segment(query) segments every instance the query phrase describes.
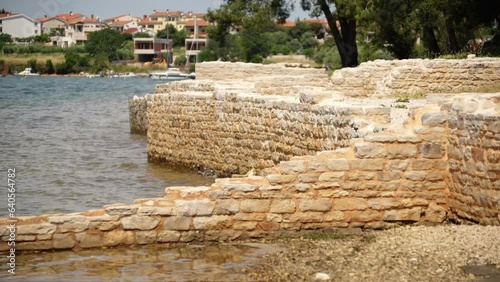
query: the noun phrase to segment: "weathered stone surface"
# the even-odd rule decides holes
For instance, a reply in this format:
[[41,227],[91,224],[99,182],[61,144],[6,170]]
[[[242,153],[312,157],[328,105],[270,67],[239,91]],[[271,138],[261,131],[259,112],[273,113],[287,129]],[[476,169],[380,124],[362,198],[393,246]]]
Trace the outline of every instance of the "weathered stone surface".
[[367,200],[358,198],[338,198],[333,201],[334,204],[333,207],[336,210],[342,210],[340,211],[349,210],[364,210],[368,208],[368,205]]
[[83,222],[87,220],[88,219],[84,216],[80,215],[68,215],[66,216],[56,216],[48,217],[48,222],[50,223],[57,224],[61,224],[67,222]]
[[319,211],[324,212],[328,211],[332,209],[332,200],[330,199],[319,199],[317,200],[299,200],[299,210],[303,212],[310,211]]
[[383,158],[385,157],[387,153],[386,148],[384,144],[370,143],[359,143],[354,145],[354,151],[356,155],[356,157],[361,158],[373,159],[376,158]]
[[235,190],[233,191],[251,192],[257,190],[257,186],[255,185],[250,184],[246,183],[225,183],[222,185],[222,189],[226,191],[230,191]]
[[343,179],[345,174],[345,172],[341,171],[337,172],[325,172],[320,175],[318,180],[321,182],[338,181]]
[[195,217],[193,220],[194,227],[196,230],[215,229],[219,230],[227,228],[230,226],[230,217],[228,216],[212,216],[210,217]]
[[148,216],[144,216],[132,215],[133,216],[129,216],[121,218],[121,223],[122,225],[124,230],[149,230],[153,229],[159,224],[160,220],[157,218]]
[[437,203],[431,202],[425,211],[425,213],[424,220],[427,221],[437,223],[443,223],[446,218],[446,209],[442,206],[435,204]]
[[164,222],[163,229],[168,230],[186,230],[186,231],[191,229],[191,226],[192,218],[188,217],[168,217],[164,219]]
[[137,244],[143,245],[144,244],[150,244],[155,243],[157,238],[157,234],[156,231],[136,231],[135,233],[135,237]]
[[421,118],[422,125],[433,126],[431,127],[438,126],[443,126],[445,125],[447,120],[447,116],[446,114],[441,112],[436,112],[438,113],[424,113]]
[[240,208],[242,212],[251,213],[253,213],[268,212],[270,208],[270,200],[242,200],[240,204]]
[[244,221],[261,221],[265,219],[266,217],[266,213],[238,213],[233,216],[233,220]]
[[289,183],[293,182],[297,177],[296,175],[285,175],[277,174],[267,175],[266,177],[272,185],[286,184]]
[[404,159],[413,158],[415,157],[417,152],[417,148],[415,145],[409,144],[388,144],[386,148],[388,153],[387,154],[388,158],[393,159]]
[[175,215],[175,209],[172,205],[172,207],[164,207],[150,206],[152,207],[144,206],[140,206],[142,207],[138,207],[137,214],[140,215],[159,215],[163,216],[168,215]]
[[402,205],[402,201],[400,199],[390,198],[373,198],[368,200],[368,207],[375,210],[383,210],[397,208]]
[[329,170],[334,171],[348,171],[350,168],[350,163],[347,159],[343,158],[339,158],[337,159],[327,160],[326,163]]
[[443,157],[445,152],[444,148],[442,145],[438,144],[419,144],[418,147],[418,151],[420,155],[424,158],[433,159],[438,159]]
[[103,245],[103,239],[100,234],[88,233],[83,232],[81,233],[76,233],[75,236],[78,243],[78,246],[82,248],[91,248],[102,247]]
[[52,238],[53,242],[53,247],[56,249],[72,249],[76,244],[76,242],[70,234],[54,234]]
[[163,243],[174,243],[179,241],[181,236],[181,233],[177,231],[172,231],[166,230],[168,231],[163,231],[158,234],[157,239],[158,237],[157,241]]
[[216,200],[215,205],[214,212],[212,212],[216,215],[230,215],[235,214],[240,211],[239,210],[239,201],[235,200]]
[[235,222],[233,225],[233,229],[238,230],[246,230],[248,231],[255,230],[256,226],[257,226],[257,222],[248,221],[245,221],[241,222]]
[[350,161],[351,167],[352,170],[373,171],[378,171],[383,170],[384,164],[384,160],[380,159],[363,159],[361,160],[352,160]]
[[39,224],[19,225],[17,227],[17,234],[20,235],[29,235],[48,234],[52,234],[56,230],[56,226],[52,224],[48,223],[41,223],[43,224]]
[[126,231],[119,229],[115,229],[113,230],[108,232],[104,232],[103,235],[102,242],[103,246],[110,247],[121,245],[130,245],[134,243],[135,243],[135,236],[133,231]]
[[422,212],[422,208],[420,207],[416,207],[414,208],[409,209],[393,210],[389,210],[385,211],[384,216],[384,221],[412,221],[416,222],[420,220]]
[[105,209],[106,213],[110,215],[116,215],[121,217],[135,214],[137,212],[138,206],[134,205],[109,205],[111,206],[106,206]]
[[179,213],[184,216],[204,216],[211,215],[214,209],[214,202],[207,199],[201,200],[193,200],[189,201],[185,200],[176,200],[175,203],[177,207]]
[[344,212],[338,211],[331,211],[333,212],[326,213],[324,216],[324,221],[341,221],[345,219]]
[[65,233],[66,232],[81,232],[88,229],[89,227],[90,222],[87,218],[83,217],[84,218],[76,218],[72,221],[67,221],[60,225],[59,228],[59,232]]
[[289,161],[283,162],[280,163],[281,171],[284,174],[293,174],[302,173],[306,172],[307,168],[305,162],[306,161],[298,160],[293,160]]
[[377,221],[382,220],[384,214],[383,211],[380,211],[368,209],[367,210],[359,211],[345,211],[344,214],[346,220],[352,224],[352,222],[364,222]]
[[32,251],[41,251],[53,249],[51,241],[35,241],[33,242],[24,242],[16,243],[16,251],[25,251],[23,250]]
[[287,213],[291,213],[295,212],[296,208],[296,204],[294,200],[274,200],[271,205],[270,212],[280,214]]

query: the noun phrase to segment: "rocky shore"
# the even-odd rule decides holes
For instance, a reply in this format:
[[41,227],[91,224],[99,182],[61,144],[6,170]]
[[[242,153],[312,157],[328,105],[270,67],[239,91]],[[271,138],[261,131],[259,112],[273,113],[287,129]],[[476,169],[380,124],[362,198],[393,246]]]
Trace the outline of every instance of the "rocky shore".
[[459,225],[441,225],[439,226],[408,226],[382,231],[340,230],[338,234],[329,232],[307,234],[299,238],[285,240],[281,242],[285,248],[283,251],[266,255],[263,264],[241,270],[239,281],[398,281],[500,281],[500,226]]

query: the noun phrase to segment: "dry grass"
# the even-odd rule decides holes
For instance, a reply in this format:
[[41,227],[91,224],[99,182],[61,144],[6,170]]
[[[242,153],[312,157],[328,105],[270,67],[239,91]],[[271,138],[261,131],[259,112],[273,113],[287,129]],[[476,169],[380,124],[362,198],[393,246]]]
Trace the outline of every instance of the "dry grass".
[[18,65],[27,64],[28,61],[32,59],[36,59],[38,64],[45,64],[47,60],[51,60],[54,65],[60,62],[64,62],[64,54],[62,53],[47,54],[37,53],[31,54],[0,54],[0,60],[4,60],[8,64]]

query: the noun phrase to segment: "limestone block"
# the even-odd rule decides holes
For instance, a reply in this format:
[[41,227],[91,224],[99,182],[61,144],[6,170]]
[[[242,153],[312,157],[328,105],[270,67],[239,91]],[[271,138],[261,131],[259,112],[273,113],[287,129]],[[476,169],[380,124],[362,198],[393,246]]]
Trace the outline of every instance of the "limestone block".
[[177,207],[179,214],[185,216],[204,216],[211,215],[214,209],[214,202],[207,199],[201,200],[176,200],[175,203]]
[[306,172],[307,169],[305,161],[300,160],[294,161],[296,160],[292,160],[292,161],[280,162],[281,173],[286,174],[293,174],[302,173]]
[[82,248],[91,248],[102,247],[103,245],[103,239],[100,234],[88,233],[83,232],[81,233],[76,233],[75,236],[78,243],[78,246]]
[[406,159],[413,158],[415,157],[417,152],[417,148],[415,145],[409,144],[388,144],[386,148],[387,148],[387,157],[391,159]]
[[421,181],[425,180],[427,176],[427,172],[423,171],[408,171],[404,173],[404,177],[409,180],[416,181]]
[[195,229],[197,230],[214,229],[218,230],[225,229],[229,227],[230,227],[230,217],[228,216],[212,216],[210,217],[195,217],[193,220],[193,224]]
[[330,211],[332,212],[325,213],[324,217],[324,221],[342,221],[345,219],[344,212],[340,211]]
[[181,236],[181,233],[177,231],[173,231],[167,230],[166,231],[162,231],[158,234],[157,239],[158,242],[165,243],[174,243],[179,241]]
[[379,171],[383,170],[384,166],[384,160],[380,159],[362,159],[360,160],[352,160],[350,161],[351,167],[352,170],[371,171]]
[[257,190],[257,186],[255,185],[250,184],[246,183],[223,183],[222,185],[222,189],[225,191],[232,191],[251,192]]
[[259,222],[258,225],[262,230],[267,231],[278,231],[280,228],[280,223],[272,221],[261,221],[263,222]]
[[104,246],[109,247],[111,247],[121,245],[129,245],[134,243],[135,241],[135,236],[133,231],[126,231],[119,229],[115,229],[108,232],[104,232],[102,240]]
[[60,225],[59,228],[59,232],[63,233],[68,232],[81,232],[88,229],[89,227],[90,222],[87,218],[83,217],[81,218],[76,218],[72,221],[67,221]]
[[140,245],[156,243],[157,235],[156,231],[136,231],[135,234],[135,239],[138,245],[139,244]]
[[391,198],[371,198],[373,199],[368,199],[368,207],[375,210],[383,210],[396,208],[401,206],[402,205],[402,201],[401,199]]
[[181,233],[180,242],[191,242],[196,240],[197,241],[202,241],[202,234],[204,234],[199,232],[199,231],[186,231]]
[[366,209],[367,210],[359,211],[360,210],[352,211],[345,211],[344,214],[345,220],[351,223],[356,222],[366,222],[382,220],[384,213],[381,211]]
[[354,150],[356,157],[363,159],[368,159],[383,158],[386,156],[387,152],[384,144],[370,143],[358,143],[354,145]]
[[160,206],[162,207],[156,206],[140,206],[142,207],[138,207],[137,214],[140,215],[148,215],[146,216],[155,215],[159,215],[163,216],[174,215],[176,214],[175,209],[172,205],[172,207],[166,207]]
[[112,215],[116,215],[121,217],[135,214],[138,208],[138,206],[134,205],[123,205],[117,204],[119,205],[112,205],[106,206],[104,207],[107,214]]
[[160,219],[153,217],[147,216],[143,216],[134,215],[130,216],[124,217],[120,220],[124,230],[149,230],[153,229],[159,224],[160,220]]
[[307,164],[308,170],[310,172],[323,172],[327,170],[327,166],[324,160],[323,159],[313,158],[309,160]]
[[240,209],[242,212],[251,213],[268,212],[270,208],[270,200],[257,200],[251,199],[249,200],[245,200],[241,201],[240,205]]
[[321,182],[336,182],[344,179],[345,172],[341,171],[337,171],[339,172],[325,172],[320,175],[318,180]]
[[401,173],[397,171],[380,171],[382,172],[377,172],[377,179],[380,181],[388,182],[390,181],[397,180],[401,179]]
[[239,212],[239,201],[235,200],[216,200],[215,204],[215,208],[213,213],[216,215],[230,215],[235,214]]
[[326,163],[329,170],[334,171],[346,171],[350,170],[350,163],[347,159],[343,158],[339,158],[337,159],[327,160]]
[[443,157],[445,153],[445,149],[442,145],[438,144],[419,144],[418,147],[418,151],[420,155],[424,158],[433,159],[439,159]]
[[238,213],[233,216],[233,220],[242,221],[261,221],[265,219],[266,219],[266,213]]
[[[38,236],[32,235],[19,235],[15,237],[17,243],[18,242],[22,242],[35,241],[37,237]],[[49,235],[48,239],[51,239],[52,235]],[[7,236],[3,238],[9,238]],[[4,241],[3,239],[2,237],[2,241]],[[4,239],[6,240],[8,239]]]
[[16,251],[25,251],[23,250],[32,251],[43,251],[53,249],[51,241],[34,241],[32,242],[24,242],[16,243]]
[[53,241],[53,247],[56,249],[72,249],[76,244],[76,242],[70,234],[54,234],[52,239]]
[[390,210],[385,211],[384,216],[384,221],[416,221],[414,222],[420,221],[422,212],[422,208],[420,207],[415,207],[410,209]]
[[322,212],[326,212],[331,210],[332,208],[332,200],[330,199],[321,199],[315,200],[305,199],[303,200],[299,200],[299,210],[303,212],[311,211],[316,212],[314,211]]
[[294,200],[274,200],[271,205],[270,210],[270,212],[278,214],[288,213],[292,213],[295,212],[296,206],[296,204]]
[[324,213],[322,212],[316,212],[311,211],[307,212],[296,212],[285,216],[289,216],[282,221],[285,223],[293,223],[297,222],[301,223],[322,222]]
[[391,161],[386,161],[385,168],[385,170],[390,171],[398,170],[399,171],[404,171],[408,168],[409,164],[409,160],[389,160]]
[[56,228],[56,226],[52,224],[48,223],[42,223],[40,224],[19,225],[18,224],[16,234],[19,235],[37,235],[42,234],[40,235],[47,234],[51,234],[55,232]]
[[364,210],[368,208],[368,204],[366,199],[358,198],[338,198],[338,199],[333,200],[334,204],[333,206],[334,210],[346,211],[344,210]]
[[192,218],[188,217],[168,217],[164,219],[163,229],[166,230],[190,230],[191,226]]
[[424,113],[421,118],[422,125],[424,125],[434,127],[439,126],[441,127],[446,125],[447,117],[447,113],[438,112],[436,113]]
[[319,174],[300,174],[299,177],[299,181],[303,183],[313,183],[319,180]]
[[300,183],[295,185],[295,190],[298,192],[305,192],[310,189],[311,189],[311,185],[310,184]]
[[48,222],[50,223],[57,224],[61,224],[67,222],[82,222],[86,221],[86,217],[81,215],[68,215],[64,216],[56,216],[48,217]]
[[235,222],[233,225],[233,229],[238,230],[246,230],[248,231],[255,230],[256,226],[257,226],[257,222],[248,221],[245,221],[241,222]]
[[270,174],[272,175],[267,175],[266,177],[272,185],[286,184],[289,183],[293,182],[297,178],[296,175],[288,175],[274,174]]
[[426,221],[438,223],[442,223],[446,219],[446,215],[447,213],[445,208],[433,202],[431,202],[425,211],[424,221],[425,220]]

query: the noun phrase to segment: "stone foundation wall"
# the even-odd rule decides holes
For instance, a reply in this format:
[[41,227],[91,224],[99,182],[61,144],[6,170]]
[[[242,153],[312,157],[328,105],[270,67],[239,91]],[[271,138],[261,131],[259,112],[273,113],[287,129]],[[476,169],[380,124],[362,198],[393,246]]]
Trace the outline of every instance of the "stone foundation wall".
[[130,127],[131,133],[138,134],[146,134],[148,126],[147,107],[146,100],[142,97],[133,96],[135,97],[129,99],[129,117]]
[[354,107],[304,103],[293,97],[247,94],[234,94],[216,90],[212,92],[191,92],[193,83],[181,84],[164,85],[161,90],[168,94],[146,95],[147,111],[149,119],[148,130],[148,157],[152,162],[166,163],[204,170],[212,170],[220,175],[243,174],[251,169],[262,170],[294,156],[307,155],[326,150],[349,146],[349,141],[357,128],[356,118],[369,120],[382,125],[390,123],[390,109],[371,105]]
[[[500,224],[498,217],[498,108],[500,93],[488,95],[463,95],[455,103],[431,104],[413,111],[410,122],[403,126],[391,126],[382,132],[368,134],[363,138],[352,139],[348,147],[322,151],[313,155],[293,157],[270,168],[263,169],[259,176],[217,179],[211,187],[167,187],[163,198],[139,199],[130,205],[120,204],[106,206],[102,209],[64,215],[46,215],[16,219],[16,251],[66,249],[79,249],[125,245],[166,244],[212,241],[218,242],[252,238],[277,237],[300,230],[340,228],[344,227],[387,228],[404,223],[440,223],[449,218],[462,217],[486,224]],[[10,232],[8,219],[0,219],[1,251],[7,251]],[[177,100],[175,95],[154,95],[147,101],[157,105],[169,105],[168,99]],[[200,94],[205,105],[208,98]],[[184,115],[196,115],[194,110]],[[189,96],[196,104],[197,97]]]
[[[260,176],[219,179],[209,187],[167,187],[163,198],[139,199],[130,205],[119,204],[107,206],[102,209],[79,213],[18,218],[16,224],[16,251],[66,249],[80,249],[124,245],[167,244],[209,241],[230,241],[238,239],[273,237],[300,230],[346,227],[385,228],[404,222],[442,222],[446,217],[446,171],[445,149],[441,143],[410,133],[401,135],[379,133],[359,139],[347,148],[321,152],[312,156],[295,157],[272,168],[265,169]],[[3,242],[7,241],[10,233],[7,218],[0,221],[0,233]],[[0,250],[7,251],[7,244],[0,244]]]
[[458,98],[454,101],[444,106],[450,113],[449,124],[449,153],[450,181],[449,185],[451,194],[449,201],[450,209],[460,217],[483,224],[489,224],[500,225],[500,119],[498,106],[500,99],[499,94],[492,94],[462,98]]
[[446,60],[442,59],[428,60],[417,59],[393,61],[377,60],[364,63],[355,68],[345,68],[334,72],[331,79],[332,84],[331,89],[342,92],[346,95],[355,97],[392,96],[399,94],[425,94],[435,92],[451,92],[458,93],[468,91],[477,91],[481,88],[500,90],[500,58],[478,58],[463,60]]

